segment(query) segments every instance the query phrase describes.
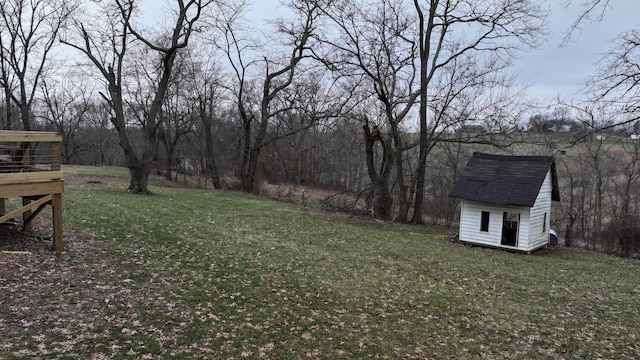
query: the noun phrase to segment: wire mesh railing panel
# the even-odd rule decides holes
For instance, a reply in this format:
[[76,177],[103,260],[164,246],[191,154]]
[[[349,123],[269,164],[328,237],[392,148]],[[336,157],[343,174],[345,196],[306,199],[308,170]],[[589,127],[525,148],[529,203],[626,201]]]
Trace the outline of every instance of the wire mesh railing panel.
[[0,174],[33,172],[56,171],[60,171],[60,160],[59,143],[55,142],[0,142]]

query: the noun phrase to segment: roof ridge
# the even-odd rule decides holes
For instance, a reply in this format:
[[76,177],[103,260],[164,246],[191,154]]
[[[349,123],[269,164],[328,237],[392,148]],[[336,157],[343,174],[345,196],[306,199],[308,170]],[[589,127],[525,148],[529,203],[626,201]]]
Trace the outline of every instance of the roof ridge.
[[491,160],[514,161],[531,161],[550,162],[554,161],[554,156],[536,155],[512,155],[494,154],[479,152],[474,152],[472,157],[476,157]]

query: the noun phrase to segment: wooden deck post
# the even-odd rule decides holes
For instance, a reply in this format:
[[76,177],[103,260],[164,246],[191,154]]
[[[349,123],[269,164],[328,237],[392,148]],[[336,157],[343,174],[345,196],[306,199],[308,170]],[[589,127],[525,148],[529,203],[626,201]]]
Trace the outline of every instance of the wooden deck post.
[[[53,222],[53,247],[56,252],[64,251],[63,234],[62,200],[62,194],[53,194],[52,203],[51,201]],[[60,142],[52,142],[50,145],[51,167],[51,171],[59,171],[61,166],[60,161]]]
[[53,171],[60,171],[60,143],[58,142],[53,142],[51,143],[50,144],[50,153],[51,161],[50,170]]
[[[23,219],[24,231],[27,232],[31,232],[33,228],[32,222],[26,220],[30,218],[32,211],[30,210],[23,213]],[[23,206],[27,206],[32,201],[24,196],[22,199]]]
[[62,224],[63,220],[62,213],[62,194],[53,194],[52,202],[51,203],[52,207],[53,219],[53,247],[56,252],[62,251],[64,250],[63,235],[63,228]]
[[[24,151],[22,159],[22,165],[26,168],[30,167],[31,161],[31,143],[24,142],[23,147]],[[23,213],[23,217],[24,231],[27,232],[31,232],[33,228],[32,222],[26,220],[30,218],[32,211],[28,211]],[[27,206],[31,201],[31,200],[23,197],[23,206]]]

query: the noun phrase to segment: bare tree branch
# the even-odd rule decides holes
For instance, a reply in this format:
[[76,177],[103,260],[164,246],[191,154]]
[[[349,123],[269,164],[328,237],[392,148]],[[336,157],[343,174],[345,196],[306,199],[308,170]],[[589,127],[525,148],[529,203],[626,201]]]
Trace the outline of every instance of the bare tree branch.
[[[575,20],[571,24],[564,34],[561,46],[566,46],[570,42],[573,35],[576,31],[580,31],[585,22],[596,23],[602,21],[605,16],[608,9],[610,9],[610,0],[584,0],[582,4],[583,10]],[[576,0],[566,0],[564,3],[564,9],[568,8]]]

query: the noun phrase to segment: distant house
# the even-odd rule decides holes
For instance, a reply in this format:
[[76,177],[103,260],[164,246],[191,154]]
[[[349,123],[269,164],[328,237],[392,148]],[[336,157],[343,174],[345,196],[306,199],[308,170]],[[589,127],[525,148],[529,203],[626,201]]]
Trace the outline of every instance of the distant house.
[[484,134],[486,133],[486,129],[483,125],[465,124],[456,130],[456,133],[461,134],[473,135]]
[[462,200],[461,207],[459,238],[462,242],[529,252],[549,244],[549,231],[551,207],[551,200],[559,201],[559,191],[554,158],[542,156],[510,156],[474,153],[472,157],[449,195]]

